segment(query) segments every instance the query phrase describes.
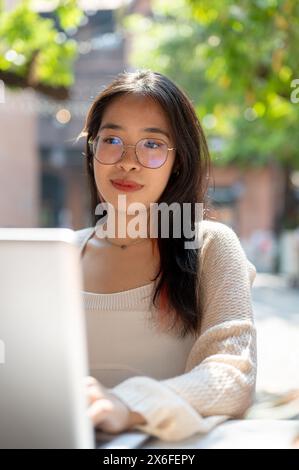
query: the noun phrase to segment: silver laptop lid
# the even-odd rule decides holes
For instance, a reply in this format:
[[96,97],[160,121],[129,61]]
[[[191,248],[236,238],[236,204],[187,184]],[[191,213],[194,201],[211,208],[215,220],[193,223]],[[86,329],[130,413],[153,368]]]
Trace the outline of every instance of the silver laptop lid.
[[92,427],[86,415],[86,400],[83,390],[82,378],[88,374],[85,326],[83,312],[83,302],[80,291],[82,287],[79,250],[75,243],[75,232],[69,229],[30,229],[1,228],[0,233],[0,338],[2,357],[0,363],[0,448],[94,448],[94,437]]

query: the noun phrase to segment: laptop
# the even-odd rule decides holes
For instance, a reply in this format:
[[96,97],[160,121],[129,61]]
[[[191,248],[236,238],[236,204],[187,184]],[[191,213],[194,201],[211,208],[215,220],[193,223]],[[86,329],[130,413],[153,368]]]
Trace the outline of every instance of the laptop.
[[66,228],[0,228],[0,418],[0,448],[5,449],[16,448],[45,449],[67,448],[74,449],[117,448],[139,448],[150,436],[140,431],[135,431],[114,435],[94,430],[86,412],[87,404],[83,384],[83,377],[89,375],[83,301],[81,291],[83,286],[79,252],[74,231]]

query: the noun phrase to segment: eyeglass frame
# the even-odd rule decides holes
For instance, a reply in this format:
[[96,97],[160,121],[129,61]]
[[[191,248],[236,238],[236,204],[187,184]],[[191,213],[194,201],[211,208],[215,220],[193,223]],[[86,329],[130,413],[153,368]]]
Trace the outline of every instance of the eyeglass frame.
[[[148,138],[143,138],[138,140],[135,145],[129,144],[125,144],[121,138],[117,136],[113,136],[113,137],[117,137],[122,143],[123,147],[123,151],[121,156],[116,162],[110,163],[103,163],[100,161],[95,157],[95,153],[93,149],[93,145],[96,141],[98,139],[102,136],[98,135],[97,135],[94,140],[90,139],[88,140],[89,148],[91,151],[93,158],[94,158],[100,163],[106,165],[113,165],[117,163],[122,160],[126,152],[127,147],[131,147],[135,149],[135,155],[136,159],[140,165],[146,168],[151,169],[157,169],[162,167],[166,162],[168,158],[168,152],[171,150],[176,150],[176,147],[170,148],[167,147],[167,152],[166,154],[165,161],[160,166],[153,168],[144,165],[139,161],[138,156],[136,150],[137,144],[143,140],[145,140]],[[155,139],[162,142],[167,146],[167,143],[162,139]]]

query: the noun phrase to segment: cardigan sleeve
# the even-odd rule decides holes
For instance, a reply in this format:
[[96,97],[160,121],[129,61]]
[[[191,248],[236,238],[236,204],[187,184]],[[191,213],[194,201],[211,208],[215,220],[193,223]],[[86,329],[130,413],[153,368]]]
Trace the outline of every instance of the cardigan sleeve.
[[196,433],[207,433],[216,425],[230,418],[241,418],[252,403],[254,397],[256,380],[256,330],[253,317],[251,297],[251,288],[256,275],[256,268],[248,260],[236,234],[231,228],[220,222],[204,221],[206,227],[201,252],[199,273],[202,314],[200,332],[189,353],[183,374],[164,380],[158,380],[144,376],[132,377],[109,389],[133,411],[140,413],[147,423],[133,427],[167,441],[176,441],[187,438]]

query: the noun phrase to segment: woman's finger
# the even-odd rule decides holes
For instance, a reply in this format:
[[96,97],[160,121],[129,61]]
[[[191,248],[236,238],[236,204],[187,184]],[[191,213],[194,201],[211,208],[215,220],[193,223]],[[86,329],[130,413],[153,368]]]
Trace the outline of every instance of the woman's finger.
[[87,413],[89,417],[92,421],[93,425],[96,426],[102,422],[113,409],[113,403],[110,401],[105,399],[101,399],[94,402],[90,405],[87,411]]
[[90,376],[87,376],[83,378],[84,384],[87,386],[100,385],[98,381],[94,377]]
[[96,385],[94,386],[90,386],[86,388],[86,392],[89,403],[92,403],[97,400],[104,399],[105,397],[105,395],[100,388]]
[[84,384],[87,388],[92,387],[98,387],[101,391],[104,394],[106,390],[106,386],[105,388],[98,380],[91,376],[87,376],[89,377],[84,377]]

